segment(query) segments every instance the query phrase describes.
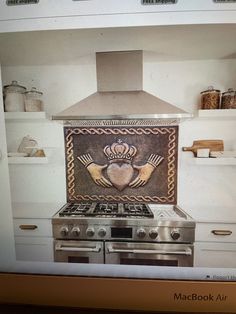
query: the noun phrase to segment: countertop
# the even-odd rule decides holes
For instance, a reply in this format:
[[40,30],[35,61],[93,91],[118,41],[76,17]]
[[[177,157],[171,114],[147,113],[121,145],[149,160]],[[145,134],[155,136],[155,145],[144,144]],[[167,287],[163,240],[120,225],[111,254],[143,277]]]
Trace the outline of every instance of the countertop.
[[23,202],[21,203],[14,203],[12,204],[13,218],[25,218],[32,219],[30,218],[45,219],[49,219],[66,203],[39,203]]
[[[195,206],[188,205],[184,205],[179,207],[184,210],[188,214],[198,223],[236,223],[236,206],[219,206],[193,205]],[[21,202],[12,204],[13,214],[13,218],[25,218],[32,219],[30,218],[45,219],[49,219],[66,203],[42,203]],[[149,207],[153,208],[157,207],[152,205]],[[167,208],[169,206],[161,206]]]
[[195,206],[181,206],[181,208],[193,218],[196,222],[201,223],[236,223],[236,206],[216,206],[208,205],[210,206],[202,205],[204,206],[197,205],[193,205]]

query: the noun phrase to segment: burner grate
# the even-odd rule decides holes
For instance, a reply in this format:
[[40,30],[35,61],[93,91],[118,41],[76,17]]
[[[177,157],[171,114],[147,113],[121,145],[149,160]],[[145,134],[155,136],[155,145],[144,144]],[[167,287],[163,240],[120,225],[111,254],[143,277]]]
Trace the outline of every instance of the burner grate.
[[86,215],[90,209],[92,204],[93,203],[68,203],[70,204],[66,204],[62,210],[60,211],[59,216],[79,216]]
[[125,203],[124,206],[124,215],[128,217],[132,216],[139,217],[148,217],[153,218],[154,216],[148,205],[141,203]]
[[81,203],[70,203],[65,205],[63,209],[59,212],[59,216],[73,216],[71,217],[78,216],[89,216],[105,218],[106,217],[114,217],[112,218],[118,217],[141,218],[153,218],[154,216],[148,205],[139,203]]
[[102,215],[106,214],[110,214],[115,215],[113,214],[118,214],[118,203],[97,203],[95,208],[93,212],[95,215],[99,215],[102,214]]

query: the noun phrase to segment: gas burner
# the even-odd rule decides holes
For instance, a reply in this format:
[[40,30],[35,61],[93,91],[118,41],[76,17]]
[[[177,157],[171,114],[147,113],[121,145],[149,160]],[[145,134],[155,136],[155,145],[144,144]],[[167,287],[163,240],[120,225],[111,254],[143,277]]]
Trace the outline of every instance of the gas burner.
[[93,212],[96,215],[104,215],[109,214],[114,215],[118,214],[118,203],[97,203]]
[[141,203],[125,203],[124,206],[124,214],[127,216],[144,217],[148,217],[153,218],[154,216],[150,209],[148,205]]
[[116,218],[114,217],[145,218],[153,218],[154,216],[150,209],[148,205],[139,203],[97,203],[95,207],[94,211],[89,213],[90,215],[100,217],[111,217]]
[[64,217],[69,216],[73,216],[86,215],[90,209],[92,204],[93,203],[68,203],[70,204],[66,204],[60,212],[59,215],[60,216]]
[[81,203],[67,203],[62,209],[59,213],[59,216],[64,217],[68,216],[76,217],[74,216],[89,217],[99,217],[108,218],[112,217],[114,218],[118,217],[141,218],[153,218],[154,216],[148,205],[139,203]]

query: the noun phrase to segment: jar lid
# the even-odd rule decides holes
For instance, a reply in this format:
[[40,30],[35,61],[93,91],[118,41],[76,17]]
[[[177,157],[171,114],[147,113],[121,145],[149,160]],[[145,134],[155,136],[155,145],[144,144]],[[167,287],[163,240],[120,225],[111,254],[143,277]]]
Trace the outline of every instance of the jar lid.
[[7,92],[17,92],[24,93],[26,91],[26,87],[19,85],[17,81],[13,80],[11,84],[9,85],[5,85],[4,87],[4,91]]
[[220,90],[214,89],[214,87],[213,86],[209,86],[207,90],[201,92],[201,94],[204,93],[215,92],[220,93]]
[[37,90],[35,87],[32,87],[30,91],[27,91],[24,93],[29,95],[30,94],[35,94],[33,95],[38,94],[36,95],[41,96],[44,94],[42,92],[38,91]]
[[236,91],[233,90],[233,88],[229,88],[228,91],[222,93],[223,96],[230,95],[234,96],[236,92]]

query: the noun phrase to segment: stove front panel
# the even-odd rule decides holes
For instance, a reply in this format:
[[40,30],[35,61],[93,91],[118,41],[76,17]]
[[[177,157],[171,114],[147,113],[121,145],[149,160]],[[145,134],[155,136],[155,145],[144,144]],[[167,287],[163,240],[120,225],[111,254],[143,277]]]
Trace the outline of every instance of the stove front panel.
[[68,202],[94,201],[97,202],[140,202],[164,204],[176,204],[177,188],[178,135],[178,126],[112,126],[102,126],[64,126],[66,157],[67,197]]

